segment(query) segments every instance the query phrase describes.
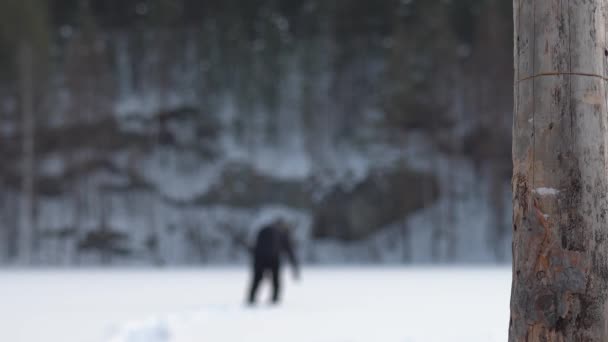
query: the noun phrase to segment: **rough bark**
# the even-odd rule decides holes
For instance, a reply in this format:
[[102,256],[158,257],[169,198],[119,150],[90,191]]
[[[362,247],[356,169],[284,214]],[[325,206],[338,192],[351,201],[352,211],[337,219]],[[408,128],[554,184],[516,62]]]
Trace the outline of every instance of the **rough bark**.
[[608,309],[607,305],[608,263],[608,247],[606,218],[608,182],[607,174],[608,144],[606,133],[607,120],[606,71],[606,31],[605,0],[514,0],[515,34],[515,108],[513,139],[513,202],[514,206],[513,229],[513,279],[509,341],[608,341]]

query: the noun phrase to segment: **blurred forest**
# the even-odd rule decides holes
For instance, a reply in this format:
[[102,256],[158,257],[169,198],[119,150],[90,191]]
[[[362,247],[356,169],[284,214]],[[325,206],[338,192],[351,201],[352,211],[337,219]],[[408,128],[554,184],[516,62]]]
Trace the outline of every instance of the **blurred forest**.
[[244,246],[259,225],[278,215],[288,218],[295,226],[300,256],[309,263],[339,262],[390,263],[505,262],[509,260],[511,210],[510,205],[512,94],[512,1],[506,0],[1,0],[0,5],[0,233],[0,262],[49,265],[101,264],[183,264],[243,262],[248,257]]

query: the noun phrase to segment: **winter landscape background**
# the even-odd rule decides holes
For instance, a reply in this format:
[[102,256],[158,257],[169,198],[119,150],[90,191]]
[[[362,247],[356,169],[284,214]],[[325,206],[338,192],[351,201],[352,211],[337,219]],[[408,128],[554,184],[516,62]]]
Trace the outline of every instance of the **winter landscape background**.
[[260,225],[279,214],[288,217],[297,227],[298,252],[307,263],[504,263],[510,260],[510,136],[512,101],[511,2],[504,0],[426,1],[416,0],[349,1],[293,0],[155,0],[103,1],[81,0],[4,0],[0,5],[0,185],[0,261],[5,264],[26,263],[38,265],[182,265],[243,263],[248,256],[243,245]]
[[[504,341],[507,333],[511,251],[511,142],[513,69],[512,0],[0,0],[0,308],[0,341],[127,342],[261,341],[352,342]],[[304,266],[299,284],[286,277],[284,301],[279,307],[243,305],[249,278],[248,250],[259,228],[280,216],[293,224],[296,251]]]

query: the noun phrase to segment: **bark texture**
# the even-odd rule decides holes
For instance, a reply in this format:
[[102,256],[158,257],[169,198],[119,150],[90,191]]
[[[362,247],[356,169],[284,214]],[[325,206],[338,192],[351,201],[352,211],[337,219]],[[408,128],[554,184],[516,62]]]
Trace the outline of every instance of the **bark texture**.
[[515,111],[513,137],[513,202],[514,206],[513,229],[513,279],[509,341],[608,341],[608,313],[607,300],[608,268],[607,211],[608,172],[606,67],[606,5],[604,0],[514,0],[515,34]]

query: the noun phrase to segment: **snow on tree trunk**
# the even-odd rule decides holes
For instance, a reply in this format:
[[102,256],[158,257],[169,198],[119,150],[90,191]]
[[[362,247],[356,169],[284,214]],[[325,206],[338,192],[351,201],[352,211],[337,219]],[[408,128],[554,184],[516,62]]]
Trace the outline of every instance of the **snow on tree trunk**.
[[608,276],[607,175],[608,159],[606,73],[606,26],[605,0],[545,0],[514,0],[515,32],[515,110],[513,140],[513,202],[514,206],[513,279],[509,341],[608,341]]
[[34,191],[34,135],[35,131],[33,95],[34,88],[33,81],[33,53],[31,45],[25,42],[20,45],[19,57],[20,71],[19,69],[22,122],[22,173],[20,218],[19,237],[19,258],[21,262],[26,264],[30,262],[32,255],[33,240],[34,204],[35,196]]

